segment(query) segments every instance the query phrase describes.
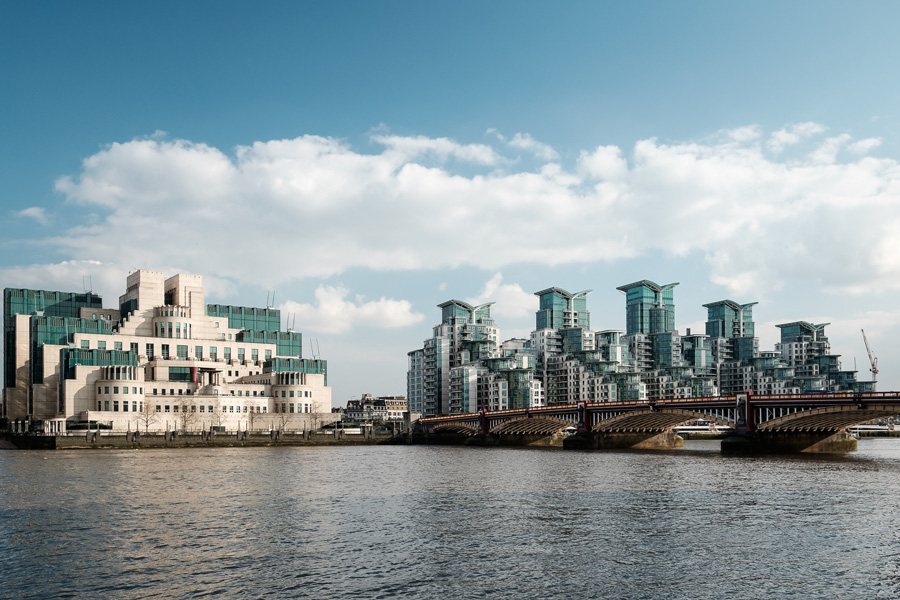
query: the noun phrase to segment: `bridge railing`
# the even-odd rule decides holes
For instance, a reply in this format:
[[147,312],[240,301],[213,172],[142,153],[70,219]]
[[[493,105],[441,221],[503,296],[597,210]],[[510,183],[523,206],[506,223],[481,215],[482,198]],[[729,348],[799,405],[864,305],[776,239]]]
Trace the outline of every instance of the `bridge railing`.
[[[889,400],[900,401],[900,392],[821,392],[797,394],[749,394],[751,403],[787,403],[794,404],[806,401],[815,401],[829,403],[838,403],[880,400]],[[583,403],[589,412],[610,408],[667,407],[698,405],[714,406],[733,405],[736,401],[736,396],[715,396],[711,397],[675,398],[652,400],[597,402],[587,402]],[[485,411],[485,416],[492,419],[525,415],[557,414],[577,411],[582,404],[568,404],[540,407]],[[424,417],[419,420],[424,424],[432,425],[447,422],[457,422],[467,420],[476,420],[480,418],[480,413],[470,413]]]

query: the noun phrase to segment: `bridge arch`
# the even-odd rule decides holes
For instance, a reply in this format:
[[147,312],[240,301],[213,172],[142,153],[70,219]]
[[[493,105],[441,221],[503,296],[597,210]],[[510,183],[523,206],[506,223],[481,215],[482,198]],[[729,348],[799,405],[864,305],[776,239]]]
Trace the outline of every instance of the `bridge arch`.
[[891,417],[900,414],[900,407],[889,405],[867,405],[862,407],[852,406],[831,406],[799,411],[763,422],[757,423],[757,429],[764,431],[837,431],[877,419]]
[[551,435],[557,433],[561,430],[572,425],[571,423],[565,420],[546,416],[533,416],[516,418],[505,421],[494,427],[490,431],[491,434],[536,434]]
[[468,424],[460,423],[451,423],[439,424],[432,428],[433,433],[445,433],[460,434],[470,436],[477,434],[477,428]]
[[710,414],[686,409],[678,409],[664,408],[655,410],[651,408],[639,410],[620,414],[600,421],[592,426],[592,431],[623,432],[648,432],[655,431],[662,432],[689,421],[699,419],[709,420],[726,427],[733,427],[734,423],[714,414]]

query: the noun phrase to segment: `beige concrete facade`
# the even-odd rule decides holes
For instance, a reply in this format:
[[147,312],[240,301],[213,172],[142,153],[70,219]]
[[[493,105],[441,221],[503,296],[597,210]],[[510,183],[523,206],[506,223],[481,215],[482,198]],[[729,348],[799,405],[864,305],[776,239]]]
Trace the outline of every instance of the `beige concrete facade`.
[[[140,270],[128,275],[126,292],[119,299],[119,307],[128,308],[126,315],[112,309],[80,309],[81,318],[112,321],[112,333],[71,333],[69,346],[42,345],[42,381],[30,382],[31,362],[30,315],[15,315],[15,343],[16,385],[5,389],[6,416],[11,419],[30,417],[48,421],[49,430],[59,431],[76,422],[99,422],[118,430],[162,431],[171,430],[205,431],[213,426],[233,430],[306,430],[338,418],[331,413],[331,390],[323,373],[275,372],[265,364],[273,358],[299,358],[277,356],[277,344],[238,341],[243,330],[229,327],[229,318],[208,316],[201,275],[178,274],[168,278],[160,271]],[[131,351],[137,359],[137,365],[69,365],[61,364],[68,349]]]

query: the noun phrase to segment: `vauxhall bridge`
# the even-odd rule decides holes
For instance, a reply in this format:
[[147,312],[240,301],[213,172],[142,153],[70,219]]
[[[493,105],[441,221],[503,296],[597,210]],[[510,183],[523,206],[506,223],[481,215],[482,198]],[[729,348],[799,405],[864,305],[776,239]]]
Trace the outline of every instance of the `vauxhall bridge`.
[[721,450],[739,452],[844,452],[856,449],[856,439],[846,432],[847,428],[877,419],[900,415],[900,392],[812,393],[786,395],[757,395],[745,393],[728,396],[592,403],[585,402],[536,408],[490,411],[421,418],[419,423],[437,439],[463,439],[464,443],[510,445],[547,445],[562,432],[575,429],[577,433],[564,439],[564,447],[601,449],[632,448],[666,449],[674,447],[682,441],[672,432],[675,426],[698,419],[705,419],[733,429],[735,435],[723,441]]

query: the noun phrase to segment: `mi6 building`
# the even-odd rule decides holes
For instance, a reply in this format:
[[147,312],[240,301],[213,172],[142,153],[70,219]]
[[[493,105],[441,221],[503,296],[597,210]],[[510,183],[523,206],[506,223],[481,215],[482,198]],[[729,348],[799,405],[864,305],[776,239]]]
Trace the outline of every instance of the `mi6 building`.
[[325,360],[302,358],[302,334],[280,328],[280,310],[269,308],[255,308],[205,303],[201,275],[179,274],[166,278],[161,271],[139,270],[128,275],[126,290],[115,309],[103,308],[101,298],[94,294],[10,288],[4,289],[4,381],[2,415],[10,424],[43,420],[46,431],[57,432],[93,424],[124,430],[159,430],[223,428],[302,427],[331,416],[331,399]]

